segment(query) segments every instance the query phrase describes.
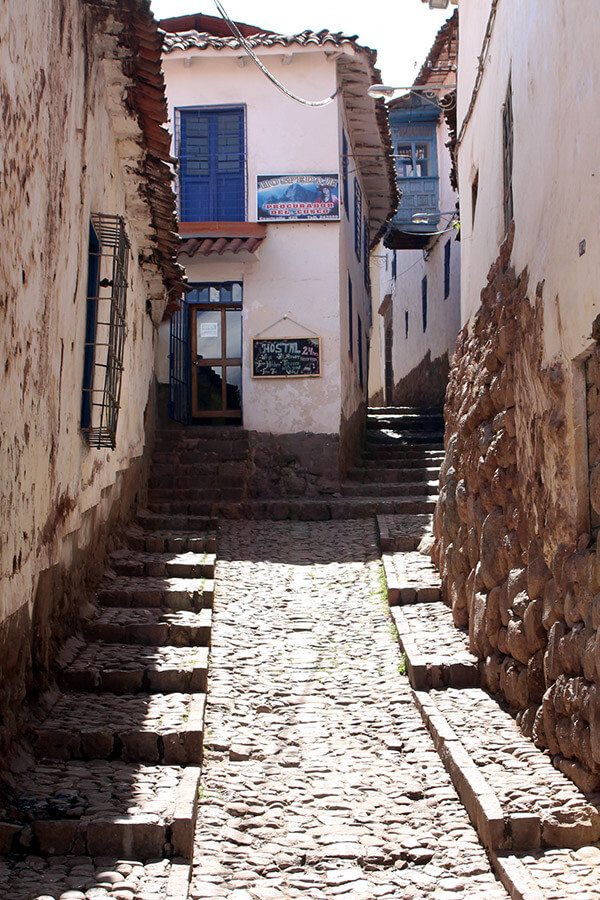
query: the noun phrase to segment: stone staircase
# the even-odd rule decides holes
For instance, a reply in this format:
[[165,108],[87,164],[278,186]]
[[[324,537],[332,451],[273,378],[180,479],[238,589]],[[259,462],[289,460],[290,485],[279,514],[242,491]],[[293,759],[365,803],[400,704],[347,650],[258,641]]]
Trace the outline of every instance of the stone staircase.
[[[149,510],[140,512],[123,537],[123,544],[109,556],[107,569],[91,603],[83,608],[81,632],[61,648],[59,683],[44,696],[33,711],[28,740],[5,774],[0,814],[1,896],[15,898],[104,897],[186,897],[197,811],[212,614],[217,524],[201,500],[184,503],[176,495],[164,501],[154,487]],[[209,437],[201,452],[194,445],[182,466],[214,469],[210,482],[231,459],[221,460],[222,445],[212,448]],[[158,442],[154,460],[162,479],[169,478],[162,440]],[[243,437],[230,451],[242,456]],[[23,869],[23,854],[27,854],[28,865]]]

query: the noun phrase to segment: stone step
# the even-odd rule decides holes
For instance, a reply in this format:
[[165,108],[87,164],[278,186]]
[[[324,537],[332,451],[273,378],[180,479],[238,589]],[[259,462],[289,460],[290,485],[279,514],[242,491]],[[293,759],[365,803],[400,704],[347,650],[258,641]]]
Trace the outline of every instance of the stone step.
[[206,483],[202,485],[196,484],[192,487],[181,487],[182,481],[178,487],[154,487],[149,490],[148,499],[150,508],[156,508],[157,504],[168,502],[184,505],[207,501],[234,501],[243,499],[246,489],[240,485],[228,486],[224,480],[219,481],[213,477],[206,479]]
[[96,614],[83,623],[83,632],[88,641],[102,641],[106,643],[175,646],[209,646],[212,626],[212,610],[208,608],[202,609],[197,612],[167,610],[160,608],[128,608],[111,607],[97,609]]
[[408,470],[433,469],[437,474],[443,461],[443,453],[427,453],[419,454],[415,457],[405,455],[401,451],[396,454],[392,453],[380,455],[372,458],[363,456],[357,469],[368,471],[372,469],[384,471],[392,470],[396,469],[401,470]]
[[121,759],[126,762],[161,763],[169,765],[199,765],[202,760],[202,736],[206,695],[176,693],[144,695],[124,695],[104,694],[99,702],[97,695],[84,693],[59,694],[45,720],[33,729],[34,750],[39,759]]
[[598,886],[600,882],[600,847],[596,845],[575,849],[567,849],[535,850],[513,854],[507,853],[496,854],[493,862],[498,875],[511,897],[527,900],[597,900],[599,895]]
[[408,482],[421,482],[436,481],[439,473],[439,467],[405,467],[401,468],[395,467],[386,467],[364,466],[349,469],[347,475],[348,480],[362,483],[369,481],[381,483],[389,483],[400,484]]
[[600,815],[597,804],[598,795],[586,796],[564,775],[554,767],[548,754],[538,748],[522,733],[511,715],[483,690],[475,689],[416,692],[415,697],[424,721],[480,838],[488,850],[535,850],[542,846],[577,849],[600,840]]
[[378,482],[371,480],[367,482],[348,482],[341,485],[341,493],[345,496],[367,496],[380,497],[389,496],[438,495],[438,481],[396,482]]
[[441,582],[440,577],[429,556],[414,551],[408,552],[382,553],[382,560],[387,587],[388,602],[392,605],[420,602],[433,602],[441,600]]
[[[149,487],[153,489],[168,488],[179,489],[187,485],[195,487],[199,487],[207,483],[219,483],[227,487],[244,486],[249,476],[246,465],[242,463],[232,463],[220,464],[215,462],[210,463],[191,465],[184,464],[154,465],[149,480]],[[232,471],[230,467],[234,465],[238,467],[238,471]]]
[[381,446],[373,449],[365,449],[362,456],[364,464],[378,466],[385,464],[392,464],[397,462],[398,467],[408,467],[412,464],[418,467],[441,464],[444,458],[443,448],[435,450],[417,449],[411,446],[405,447]]
[[390,451],[407,451],[416,454],[425,451],[433,451],[439,453],[444,451],[444,447],[443,440],[437,436],[422,441],[418,440],[414,440],[409,437],[383,435],[376,438],[368,435],[364,447],[366,455],[369,455],[375,452]]
[[0,832],[4,849],[38,854],[44,856],[89,855],[93,857],[113,856],[142,861],[171,856],[191,857],[198,801],[199,767],[152,766],[114,761],[53,761],[31,764],[26,770],[7,778],[7,787],[0,802]]
[[213,463],[221,464],[228,463],[234,463],[243,464],[247,462],[250,451],[248,445],[244,442],[229,443],[221,441],[204,441],[189,444],[185,446],[181,444],[176,445],[162,444],[155,448],[152,455],[152,465],[191,465]]
[[[166,518],[169,517],[179,520],[196,521],[209,517],[215,521],[217,520],[219,505],[224,502],[218,497],[214,499],[207,498],[203,500],[155,501],[150,504],[152,512],[158,517]],[[236,501],[230,501],[233,503],[240,502],[241,498]]]
[[205,531],[201,530],[188,532],[175,530],[145,530],[137,526],[133,526],[125,532],[125,541],[130,549],[138,552],[161,553],[215,553],[217,544],[216,531]]
[[60,680],[63,687],[71,691],[130,693],[207,692],[208,647],[197,647],[148,646],[125,644],[105,644],[101,642],[92,642],[84,647],[72,662],[61,671]]
[[110,565],[115,574],[139,577],[144,576],[158,577],[171,576],[186,578],[213,578],[216,559],[215,553],[199,553],[191,551],[180,553],[150,553],[120,549],[110,554]]
[[168,531],[172,532],[181,531],[188,533],[193,532],[205,532],[217,527],[217,519],[214,515],[208,514],[198,515],[161,513],[148,509],[137,512],[136,523],[146,531]]
[[186,898],[188,894],[190,871],[189,863],[180,859],[155,859],[146,866],[139,860],[123,859],[116,857],[92,857],[84,855],[74,855],[41,857],[28,851],[27,855],[16,854],[0,860],[0,881],[6,898],[13,900],[31,900],[37,898],[56,900],[71,891],[81,900],[82,896],[99,900],[108,900],[112,896],[118,898],[121,885],[120,897],[124,900],[175,898]]
[[380,544],[382,551],[416,551],[423,538],[432,536],[433,515],[377,515],[377,522]]
[[248,431],[238,426],[184,425],[186,426],[157,426],[155,433],[155,445],[162,441],[188,443],[196,441],[216,440],[228,443],[240,441],[248,441]]
[[211,606],[214,598],[214,580],[199,578],[114,576],[105,578],[98,588],[97,595],[98,603],[103,606],[158,608],[164,606],[173,610],[196,610],[206,606]]
[[410,605],[391,607],[392,617],[397,631],[399,644],[405,655],[407,672],[412,687],[418,690],[428,690],[434,688],[452,687],[463,688],[479,687],[480,679],[477,659],[469,650],[468,632],[454,627],[450,609],[440,602],[424,602]]
[[430,407],[388,406],[382,407],[369,407],[367,411],[367,416],[388,415],[416,415],[422,417],[429,417],[431,416],[438,417],[443,415],[443,411],[437,407]]
[[423,432],[444,434],[444,422],[442,417],[428,417],[412,416],[405,414],[400,415],[386,416],[369,416],[367,419],[367,429],[383,431],[391,429],[397,432],[412,432],[419,433]]
[[348,496],[329,499],[302,500],[254,500],[227,507],[222,507],[220,511],[224,519],[239,518],[266,520],[285,520],[318,521],[363,518],[369,518],[382,513],[395,514],[422,514],[432,512],[435,508],[435,497],[421,496],[369,497],[354,497]]

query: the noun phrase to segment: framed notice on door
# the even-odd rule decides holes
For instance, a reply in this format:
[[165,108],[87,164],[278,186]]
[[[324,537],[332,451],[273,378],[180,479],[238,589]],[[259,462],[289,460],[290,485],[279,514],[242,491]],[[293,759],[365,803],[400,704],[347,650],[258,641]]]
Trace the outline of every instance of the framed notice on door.
[[252,378],[293,378],[320,377],[322,361],[321,354],[321,339],[317,337],[304,337],[300,338],[253,338],[252,343]]

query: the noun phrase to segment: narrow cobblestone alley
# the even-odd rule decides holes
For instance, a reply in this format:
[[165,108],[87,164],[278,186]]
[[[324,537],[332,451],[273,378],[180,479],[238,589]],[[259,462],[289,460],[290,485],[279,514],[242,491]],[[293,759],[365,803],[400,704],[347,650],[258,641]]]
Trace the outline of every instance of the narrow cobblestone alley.
[[339,522],[233,522],[221,528],[206,725],[204,774],[190,897],[225,897],[235,900],[305,897],[401,898],[505,897],[413,702],[407,679],[401,676],[402,659],[389,615],[375,529],[371,519]]

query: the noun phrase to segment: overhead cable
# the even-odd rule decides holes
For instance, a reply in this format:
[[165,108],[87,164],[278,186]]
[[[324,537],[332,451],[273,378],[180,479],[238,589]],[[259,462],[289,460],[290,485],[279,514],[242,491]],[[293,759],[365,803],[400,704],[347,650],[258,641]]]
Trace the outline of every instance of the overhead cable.
[[270,71],[260,60],[249,42],[243,35],[235,22],[229,17],[220,0],[214,0],[216,6],[219,13],[226,23],[243,48],[270,81],[289,98],[301,104],[309,107],[318,108],[329,105],[335,98],[338,92],[337,90],[331,95],[323,100],[311,101],[297,95],[285,87]]

